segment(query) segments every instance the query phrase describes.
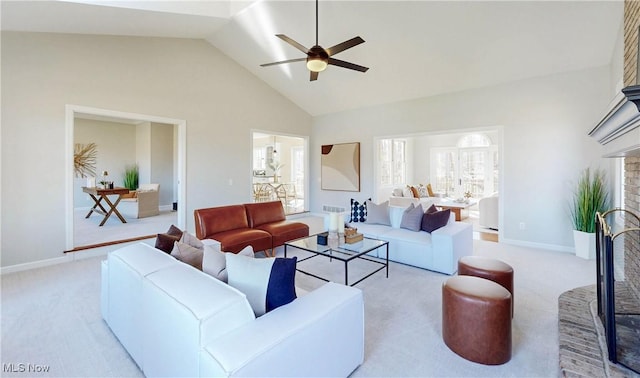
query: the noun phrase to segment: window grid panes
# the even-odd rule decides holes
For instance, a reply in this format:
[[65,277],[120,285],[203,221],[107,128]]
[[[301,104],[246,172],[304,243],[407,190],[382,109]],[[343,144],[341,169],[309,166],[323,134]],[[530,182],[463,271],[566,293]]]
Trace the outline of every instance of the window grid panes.
[[380,184],[383,186],[389,186],[393,185],[404,184],[406,180],[406,141],[394,139],[384,139],[379,141],[379,150]]
[[461,137],[455,147],[447,148],[432,148],[431,153],[431,161],[432,185],[435,191],[449,197],[459,198],[469,194],[473,198],[480,198],[492,194],[498,190],[499,180],[499,159],[497,147],[490,144],[490,139],[482,134],[471,134]]

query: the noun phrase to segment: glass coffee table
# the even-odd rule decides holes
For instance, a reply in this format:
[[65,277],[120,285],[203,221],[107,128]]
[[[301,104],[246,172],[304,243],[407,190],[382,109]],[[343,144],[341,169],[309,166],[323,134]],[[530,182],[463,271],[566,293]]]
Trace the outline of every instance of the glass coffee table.
[[[389,249],[388,242],[380,240],[368,238],[364,238],[361,242],[353,244],[345,244],[332,248],[327,245],[322,245],[317,243],[317,235],[302,238],[284,243],[284,256],[286,259],[288,248],[295,248],[312,253],[312,255],[298,260],[298,263],[315,257],[322,256],[344,262],[344,275],[345,279],[344,284],[348,286],[353,286],[383,269],[386,269],[386,278],[388,278],[389,262]],[[367,260],[380,266],[355,282],[349,284],[348,277],[348,263],[357,259]],[[386,258],[381,260],[367,257],[366,254],[384,246],[386,249]],[[300,272],[328,282],[329,280],[309,272],[297,269]]]

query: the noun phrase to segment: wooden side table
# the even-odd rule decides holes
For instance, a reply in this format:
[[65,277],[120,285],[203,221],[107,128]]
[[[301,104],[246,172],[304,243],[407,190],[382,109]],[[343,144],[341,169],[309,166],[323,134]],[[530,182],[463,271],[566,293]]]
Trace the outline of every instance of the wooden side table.
[[[120,219],[122,223],[127,223],[117,209],[117,206],[122,198],[122,194],[129,194],[129,189],[125,188],[101,189],[94,187],[82,187],[83,192],[89,194],[95,204],[84,218],[89,218],[93,212],[103,215],[104,217],[99,226],[103,226],[112,213],[114,214]],[[118,195],[117,201],[113,202],[107,197],[110,195]],[[101,203],[103,199],[109,208],[108,212]]]

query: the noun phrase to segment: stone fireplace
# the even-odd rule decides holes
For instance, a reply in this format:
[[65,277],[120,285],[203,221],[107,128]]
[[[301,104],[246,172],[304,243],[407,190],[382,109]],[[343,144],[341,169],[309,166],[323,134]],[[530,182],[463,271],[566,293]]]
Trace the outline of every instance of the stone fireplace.
[[[631,288],[634,292],[637,298],[640,298],[640,236],[637,232],[625,235],[624,244],[625,253],[624,260],[625,275]],[[636,214],[640,214],[640,156],[629,156],[625,158],[624,164],[625,180],[624,186],[625,196],[625,208]],[[640,224],[631,217],[625,218],[625,228],[627,229],[640,227]]]

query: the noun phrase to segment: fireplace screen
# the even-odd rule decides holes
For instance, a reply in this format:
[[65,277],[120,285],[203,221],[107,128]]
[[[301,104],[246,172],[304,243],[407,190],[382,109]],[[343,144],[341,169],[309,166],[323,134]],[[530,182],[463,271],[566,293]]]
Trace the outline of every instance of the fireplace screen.
[[638,251],[625,250],[624,237],[631,237],[638,238],[640,234],[640,228],[630,228],[614,233],[607,220],[618,212],[624,212],[624,217],[633,217],[635,223],[640,221],[640,217],[627,210],[619,209],[613,209],[602,214],[598,213],[596,217],[596,256],[598,315],[602,321],[604,327],[609,358],[611,362],[621,364],[640,374],[640,300],[637,293],[627,280],[626,274],[632,270],[624,270],[625,255],[632,253],[638,253]]

